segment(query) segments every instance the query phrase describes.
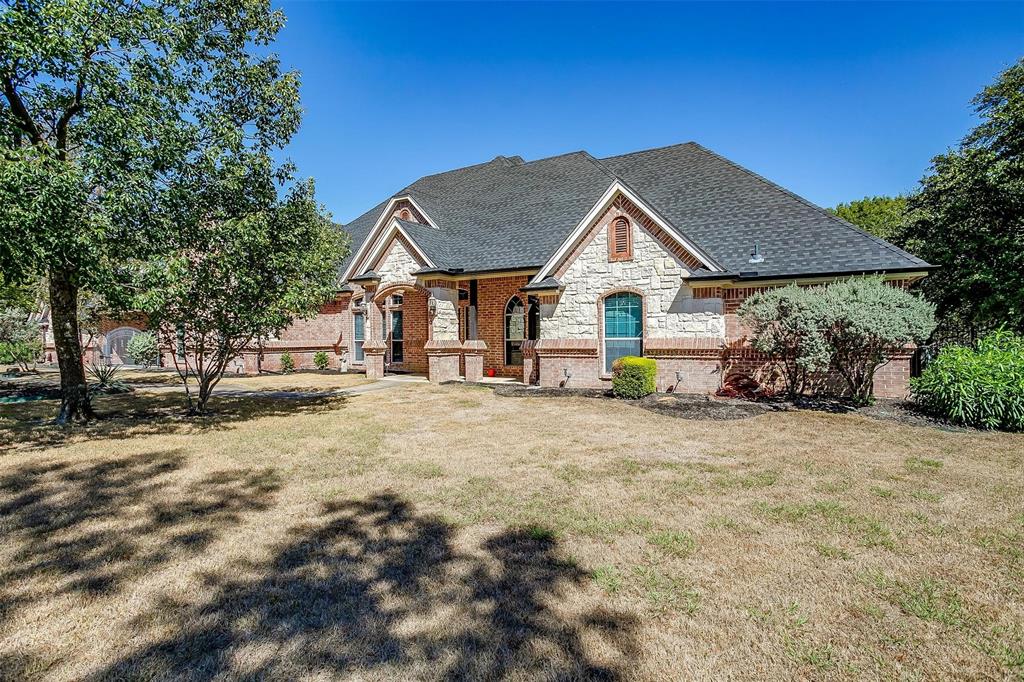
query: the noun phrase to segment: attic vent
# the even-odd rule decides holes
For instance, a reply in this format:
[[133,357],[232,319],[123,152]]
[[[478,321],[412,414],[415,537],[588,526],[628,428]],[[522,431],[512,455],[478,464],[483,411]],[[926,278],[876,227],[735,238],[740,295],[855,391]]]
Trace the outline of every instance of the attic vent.
[[411,221],[412,217],[412,214],[410,210],[406,208],[402,208],[399,214],[399,219],[406,221]]
[[609,261],[615,261],[632,260],[632,232],[630,222],[624,217],[618,217],[612,221],[609,227]]

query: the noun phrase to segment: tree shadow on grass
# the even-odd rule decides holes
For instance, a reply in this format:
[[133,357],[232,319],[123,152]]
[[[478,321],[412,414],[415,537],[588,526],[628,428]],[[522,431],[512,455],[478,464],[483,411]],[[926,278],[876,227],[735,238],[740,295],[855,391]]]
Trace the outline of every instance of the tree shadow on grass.
[[624,676],[637,657],[636,623],[632,616],[597,608],[567,614],[557,611],[587,586],[587,573],[560,557],[555,541],[512,530],[497,534],[478,548],[461,551],[454,546],[454,527],[435,516],[417,514],[409,503],[389,492],[363,500],[329,505],[317,519],[294,528],[268,559],[237,564],[207,577],[206,597],[196,602],[161,601],[135,624],[141,630],[158,615],[163,627],[156,641],[97,672],[92,679],[165,677],[179,679],[337,677],[403,679],[491,679],[537,677],[548,679],[615,679]]
[[176,473],[186,464],[180,451],[167,451],[99,462],[30,462],[0,477],[0,624],[9,622],[19,609],[68,594],[110,595],[137,578],[171,563],[201,554],[219,536],[240,523],[246,515],[269,509],[279,484],[273,470],[244,470],[217,472],[197,480],[182,481]]
[[104,397],[93,402],[99,419],[84,426],[56,427],[52,422],[56,408],[54,401],[39,401],[27,404],[5,405],[0,420],[0,456],[6,451],[49,449],[84,440],[101,439],[118,439],[149,435],[202,432],[227,428],[232,424],[265,417],[313,414],[342,409],[349,398],[343,395],[319,395],[311,392],[308,396],[283,398],[267,395],[224,396],[216,395],[211,399],[209,415],[187,416],[184,394],[135,393]]

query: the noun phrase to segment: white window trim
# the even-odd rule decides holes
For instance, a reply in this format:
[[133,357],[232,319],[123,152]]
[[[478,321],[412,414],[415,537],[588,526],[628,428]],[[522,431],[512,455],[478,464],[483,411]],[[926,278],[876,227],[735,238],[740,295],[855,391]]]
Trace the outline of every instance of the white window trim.
[[428,226],[437,229],[436,224],[411,196],[393,197],[384,209],[366,238],[360,246],[349,266],[343,274],[342,280],[346,281],[358,273],[357,267],[363,263],[365,254],[369,249],[371,245],[378,241],[381,232],[389,223],[387,218],[392,217],[391,223],[397,225],[397,218],[392,216],[396,204],[402,201],[407,201],[427,220]]

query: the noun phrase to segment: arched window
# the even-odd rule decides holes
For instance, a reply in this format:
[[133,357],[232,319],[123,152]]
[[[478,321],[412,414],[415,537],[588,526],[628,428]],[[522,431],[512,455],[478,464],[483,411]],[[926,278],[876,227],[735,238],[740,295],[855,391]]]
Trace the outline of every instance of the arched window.
[[412,221],[412,215],[410,210],[406,208],[402,208],[399,214],[400,219],[406,221]]
[[505,365],[523,365],[522,343],[526,336],[526,313],[522,300],[517,296],[513,296],[507,303],[505,311]]
[[618,217],[612,221],[609,227],[609,260],[613,261],[632,260],[632,230],[629,221],[624,217]]
[[607,296],[604,300],[604,341],[605,373],[612,373],[612,364],[617,358],[625,356],[642,356],[643,320],[643,307],[641,297],[637,294],[629,292],[620,292]]

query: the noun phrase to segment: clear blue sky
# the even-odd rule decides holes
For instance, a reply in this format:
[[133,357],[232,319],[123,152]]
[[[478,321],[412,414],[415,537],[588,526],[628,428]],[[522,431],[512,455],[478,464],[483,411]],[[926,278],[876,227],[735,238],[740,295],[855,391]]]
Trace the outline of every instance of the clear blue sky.
[[283,2],[288,21],[275,48],[286,66],[302,71],[303,127],[286,152],[303,174],[317,179],[319,196],[340,222],[347,222],[420,176],[516,153],[528,160],[584,149],[598,157],[695,140],[823,206],[874,194],[893,194],[913,189],[934,156],[959,140],[974,122],[968,100],[1000,71],[1024,54],[1024,4],[877,3],[709,4],[562,3],[470,4]]

